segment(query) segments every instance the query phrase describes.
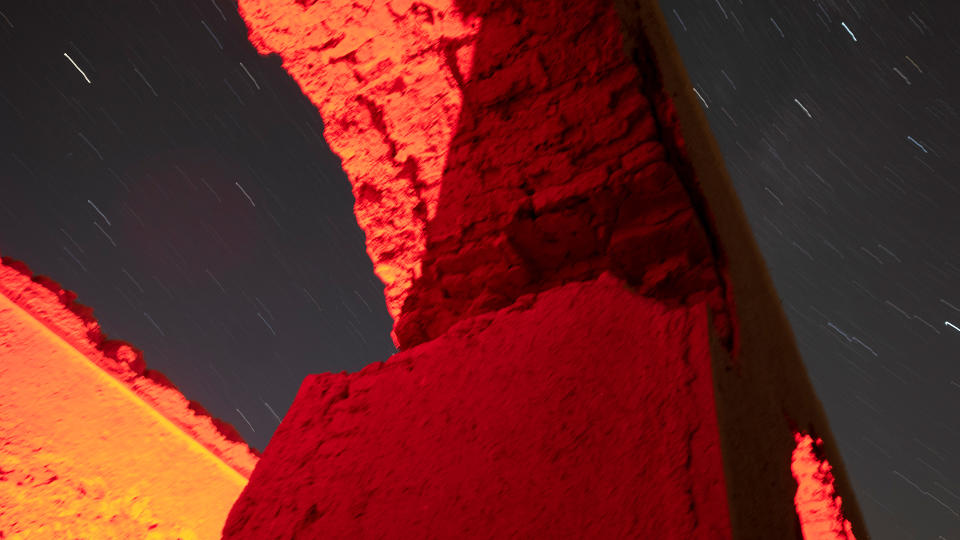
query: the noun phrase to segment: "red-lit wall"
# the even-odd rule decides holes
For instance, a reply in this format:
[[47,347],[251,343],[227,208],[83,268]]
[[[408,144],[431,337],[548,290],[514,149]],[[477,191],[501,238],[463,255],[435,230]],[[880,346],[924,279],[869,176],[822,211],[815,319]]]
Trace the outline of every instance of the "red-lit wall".
[[225,538],[489,537],[794,538],[867,538],[843,464],[709,130],[653,0],[560,0],[316,1],[240,0],[252,42],[264,53],[276,53],[324,118],[325,138],[341,159],[354,190],[356,214],[385,294],[401,353],[356,373],[309,376],[260,462],[233,430],[188,401],[126,344],[106,340],[87,309],[74,303],[72,294],[7,259],[0,267],[0,377],[0,425],[5,442],[0,454],[0,532],[57,537],[215,538],[227,508],[252,468],[254,474],[227,517]]
[[526,297],[507,309],[457,323],[443,336],[350,375],[325,374],[308,377],[236,506],[225,530],[225,538],[587,538],[724,538],[730,536],[719,444],[712,403],[706,306],[670,309],[651,299],[630,293],[622,281],[606,273],[595,281],[574,282]]
[[445,0],[438,2],[241,0],[252,42],[264,53],[276,53],[324,118],[326,140],[342,159],[356,198],[356,212],[395,323],[394,336],[403,353],[358,373],[308,377],[227,522],[226,538],[463,536],[676,537],[801,537],[791,465],[797,429],[818,434],[834,471],[846,518],[866,537],[839,457],[746,222],[654,2]]

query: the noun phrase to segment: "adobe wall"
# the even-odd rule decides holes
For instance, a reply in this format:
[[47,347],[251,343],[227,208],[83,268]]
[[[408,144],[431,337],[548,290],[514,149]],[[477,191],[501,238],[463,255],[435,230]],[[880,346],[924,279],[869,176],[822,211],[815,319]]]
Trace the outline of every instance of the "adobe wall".
[[[325,138],[342,161],[356,198],[356,213],[378,276],[382,279],[401,354],[358,373],[309,377],[227,521],[226,538],[270,538],[299,533],[346,537],[361,533],[391,536],[549,530],[573,535],[634,534],[753,538],[801,536],[790,464],[799,431],[823,440],[821,457],[832,463],[836,488],[857,538],[867,537],[839,455],[720,157],[654,2],[441,0],[436,2],[323,0],[300,2],[242,0],[238,6],[261,53],[276,53],[324,118]],[[717,449],[696,462],[690,449]]]
[[309,375],[228,519],[223,538],[730,538],[730,531],[711,389],[707,306],[668,308],[653,299],[630,293],[622,280],[606,273],[594,280],[573,282],[536,294],[525,295],[509,308],[461,321],[438,338],[353,374]]
[[658,71],[663,94],[673,103],[677,136],[685,141],[682,159],[692,172],[713,220],[713,235],[724,254],[729,295],[734,299],[738,346],[733,355],[720,338],[713,341],[715,396],[723,450],[732,525],[735,533],[744,538],[765,538],[765,531],[776,530],[797,511],[793,503],[798,484],[789,473],[799,433],[821,440],[816,457],[831,466],[836,495],[842,498],[844,518],[849,519],[856,539],[870,538],[822,405],[813,390],[788,320],[727,171],[719,149],[680,58],[657,0],[614,0],[623,22],[627,52],[642,69]]
[[230,426],[209,416],[201,407],[185,398],[161,374],[146,369],[140,352],[123,342],[107,340],[87,307],[74,303],[75,295],[48,279],[32,275],[24,264],[4,258],[0,266],[0,538],[217,538],[230,508],[242,489],[258,458]]
[[369,2],[365,4],[340,0],[305,4],[265,0],[239,3],[253,42],[262,53],[276,53],[324,118],[326,140],[341,159],[356,196],[355,211],[378,277],[384,281],[388,308],[395,319],[395,338],[402,349],[436,337],[458,320],[504,307],[520,296],[570,281],[591,279],[608,268],[662,299],[682,302],[689,294],[708,299],[726,336],[732,332],[726,319],[722,284],[713,265],[710,246],[685,187],[667,161],[653,102],[643,91],[643,78],[623,53],[616,15],[609,5],[593,2],[532,2],[519,9],[506,2]]
[[[244,477],[249,477],[258,459],[258,452],[247,445],[232,425],[209,414],[199,402],[190,400],[180,393],[172,382],[160,372],[148,369],[141,351],[127,342],[107,338],[93,314],[93,309],[76,301],[77,295],[46,276],[34,275],[26,264],[4,256],[0,261],[0,293],[19,307],[99,368],[121,383],[131,392],[149,405]],[[4,356],[2,364],[16,362],[15,358]]]

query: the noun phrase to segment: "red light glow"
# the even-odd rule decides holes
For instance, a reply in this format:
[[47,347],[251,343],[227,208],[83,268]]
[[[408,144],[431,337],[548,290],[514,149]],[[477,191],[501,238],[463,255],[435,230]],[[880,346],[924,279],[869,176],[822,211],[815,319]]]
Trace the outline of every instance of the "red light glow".
[[835,493],[832,469],[829,463],[817,455],[822,442],[821,438],[814,440],[810,434],[795,433],[795,438],[797,445],[793,453],[791,469],[798,486],[794,501],[804,537],[807,540],[855,539],[850,521],[845,519],[842,512],[842,498]]

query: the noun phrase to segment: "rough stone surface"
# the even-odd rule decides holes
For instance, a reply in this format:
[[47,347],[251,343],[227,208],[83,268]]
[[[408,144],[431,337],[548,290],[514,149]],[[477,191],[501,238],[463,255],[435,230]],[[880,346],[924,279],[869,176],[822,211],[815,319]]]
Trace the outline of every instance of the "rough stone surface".
[[257,459],[229,425],[215,420],[185,398],[159,374],[146,369],[140,353],[125,343],[105,340],[89,309],[74,302],[75,296],[48,279],[31,275],[24,265],[5,259],[0,266],[0,538],[140,538],[152,540],[216,538]]
[[447,149],[460,112],[463,76],[471,71],[471,45],[477,30],[476,20],[463,20],[451,0],[423,3],[406,0],[376,1],[331,0],[317,1],[240,0],[239,9],[250,30],[250,40],[262,54],[277,53],[283,58],[283,65],[317,107],[324,121],[325,139],[340,159],[354,189],[356,219],[366,234],[367,251],[371,257],[376,275],[384,282],[388,311],[396,319],[414,279],[420,275],[420,264],[425,244],[424,224],[435,215]]
[[791,471],[798,485],[794,500],[804,538],[809,539],[830,539],[845,540],[854,538],[850,521],[844,518],[842,511],[842,497],[838,496],[835,490],[831,464],[822,456],[822,439],[815,439],[809,434],[796,433],[795,438],[797,445],[793,453]]
[[325,538],[724,538],[730,535],[711,387],[708,320],[705,304],[671,309],[654,300],[629,292],[622,281],[606,273],[597,280],[568,284],[537,295],[526,295],[509,308],[458,323],[441,337],[350,375],[309,375],[229,517],[224,539]]
[[[147,368],[141,351],[130,344],[122,341],[109,339],[103,334],[91,308],[76,302],[76,294],[64,288],[48,277],[33,274],[26,264],[4,256],[0,262],[0,293],[25,310],[96,365],[122,383],[131,391],[221,459],[244,477],[249,477],[258,459],[258,452],[247,445],[234,427],[226,422],[209,414],[200,403],[188,399],[179,392],[171,381],[161,373]],[[14,357],[4,356],[0,363],[16,361]]]
[[671,134],[661,141],[661,118],[669,121],[670,103],[645,91],[644,76],[623,52],[619,21],[611,3],[562,0],[523,3],[482,0],[428,3],[319,1],[304,5],[292,1],[244,0],[239,4],[258,50],[281,54],[286,68],[322,113],[331,149],[340,156],[354,190],[357,216],[378,276],[384,281],[397,343],[402,349],[433,339],[457,321],[510,305],[517,297],[574,280],[592,279],[608,268],[660,299],[677,303],[709,301],[722,335],[733,339],[723,283],[703,221],[689,195],[693,178],[680,178],[668,154],[675,145]]
[[435,338],[454,322],[511,304],[519,296],[575,280],[591,279],[608,268],[651,295],[674,303],[686,303],[690,295],[714,299],[714,310],[722,314],[724,307],[706,233],[661,141],[657,110],[643,90],[643,76],[623,52],[619,23],[611,3],[556,1],[519,3],[471,2],[466,11],[483,19],[474,46],[473,69],[463,89],[463,104],[456,133],[450,145],[436,217],[427,225],[427,248],[423,261],[423,276],[414,284],[395,330],[401,347]]
[[729,304],[733,309],[736,330],[733,346],[719,335],[712,341],[715,395],[733,533],[737,538],[769,538],[774,530],[782,538],[801,538],[794,498],[798,486],[790,471],[796,433],[809,433],[821,440],[820,453],[831,464],[836,492],[843,500],[843,516],[850,521],[857,539],[869,538],[839,450],[822,407],[813,390],[788,321],[725,166],[703,110],[686,73],[657,0],[614,0],[623,25],[627,53],[644,72],[660,74],[652,83],[671,105],[673,122],[665,122],[683,150],[675,166],[694,174],[699,192],[692,197],[712,218],[712,239],[720,248]]
[[[357,213],[395,320],[394,338],[404,353],[358,374],[324,375],[308,380],[234,510],[225,530],[230,538],[394,536],[519,536],[674,537],[801,538],[802,532],[794,501],[798,485],[790,472],[796,432],[816,433],[844,504],[842,515],[861,539],[868,538],[823,411],[815,397],[785,317],[705,120],[697,106],[655,0],[388,2],[241,0],[240,9],[261,52],[276,51],[323,116],[331,148],[341,156],[356,197]],[[691,314],[709,338],[710,385],[683,360],[697,348],[699,330],[661,324],[678,313]],[[695,476],[674,464],[701,440],[710,448],[716,420],[722,460],[696,462],[707,467]],[[665,445],[662,449],[617,436],[628,425]],[[632,487],[629,495],[610,484],[615,467]],[[409,187],[429,162],[428,189]],[[414,71],[429,63],[437,71],[407,77],[407,62]],[[619,295],[606,294],[607,280],[620,280]],[[653,470],[651,456],[667,465],[668,475]],[[723,484],[723,498],[698,498]],[[623,384],[637,391],[636,396],[612,393]],[[320,45],[345,43],[335,56]],[[607,521],[584,518],[583,507]],[[676,434],[695,434],[686,446]],[[412,149],[397,161],[395,148]],[[690,399],[660,400],[665,393]]]
[[[805,533],[868,538],[821,407],[814,396],[777,297],[654,0],[518,0],[239,0],[253,42],[262,53],[276,53],[324,118],[326,140],[341,158],[356,197],[355,210],[395,323],[394,338],[404,352],[355,374],[321,375],[308,378],[227,521],[227,538],[406,537],[506,537],[799,538]],[[117,380],[153,407],[238,471],[248,471],[255,459],[233,430],[181,396],[161,374],[147,370],[137,349],[103,337],[88,308],[75,304],[73,294],[12,260],[0,265],[0,290],[100,368],[98,383]],[[51,500],[98,488],[98,483],[59,480],[79,473],[64,462],[4,440],[5,452],[41,475],[0,468],[0,483],[12,479]],[[190,535],[176,522],[157,529],[142,500],[107,498],[97,490],[94,500],[116,514],[117,531],[165,537]],[[84,526],[86,517],[56,503],[52,514]],[[20,502],[22,491],[6,490],[0,510]],[[20,331],[12,328],[0,342],[16,344]],[[111,459],[108,445],[86,455]]]

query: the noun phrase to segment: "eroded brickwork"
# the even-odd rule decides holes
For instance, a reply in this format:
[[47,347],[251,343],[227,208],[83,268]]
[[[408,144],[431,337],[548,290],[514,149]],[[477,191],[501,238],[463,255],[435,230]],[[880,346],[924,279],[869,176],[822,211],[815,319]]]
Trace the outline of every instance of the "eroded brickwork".
[[558,1],[519,3],[475,2],[467,12],[482,19],[474,50],[473,71],[463,89],[463,105],[445,169],[437,214],[428,225],[422,278],[415,282],[395,330],[402,347],[436,338],[454,322],[511,304],[519,296],[571,281],[591,279],[608,268],[649,295],[678,304],[710,299],[713,310],[723,312],[723,297],[704,228],[661,140],[659,121],[650,99],[643,93],[643,76],[623,52],[619,23],[610,3]]
[[647,294],[677,304],[707,300],[725,337],[732,334],[722,279],[711,250],[706,216],[698,214],[686,184],[696,179],[678,177],[672,131],[663,142],[661,123],[671,115],[668,102],[645,93],[644,76],[624,53],[619,22],[611,3],[562,0],[535,2],[462,1],[425,3],[318,1],[307,5],[269,0],[244,0],[239,5],[260,51],[281,53],[285,67],[317,106],[325,121],[327,141],[340,157],[355,191],[357,216],[378,275],[385,283],[388,308],[396,319],[395,338],[402,349],[435,338],[456,321],[507,306],[519,296],[575,280],[592,279],[608,268]]
[[0,538],[109,538],[182,539],[217,538],[230,508],[257,462],[257,454],[244,443],[232,426],[208,415],[196,402],[188,401],[161,373],[147,369],[140,352],[125,342],[106,339],[89,308],[75,302],[76,295],[43,276],[33,276],[25,265],[4,257],[0,265]]
[[[790,472],[794,425],[818,427],[845,502],[853,499],[780,306],[710,134],[685,93],[690,90],[654,0],[377,2],[241,0],[240,5],[260,52],[276,51],[324,118],[328,143],[343,159],[376,272],[384,281],[400,355],[358,373],[309,377],[228,520],[225,537],[489,536],[688,537],[801,537],[794,501],[797,485]],[[851,527],[863,530],[853,504]]]

